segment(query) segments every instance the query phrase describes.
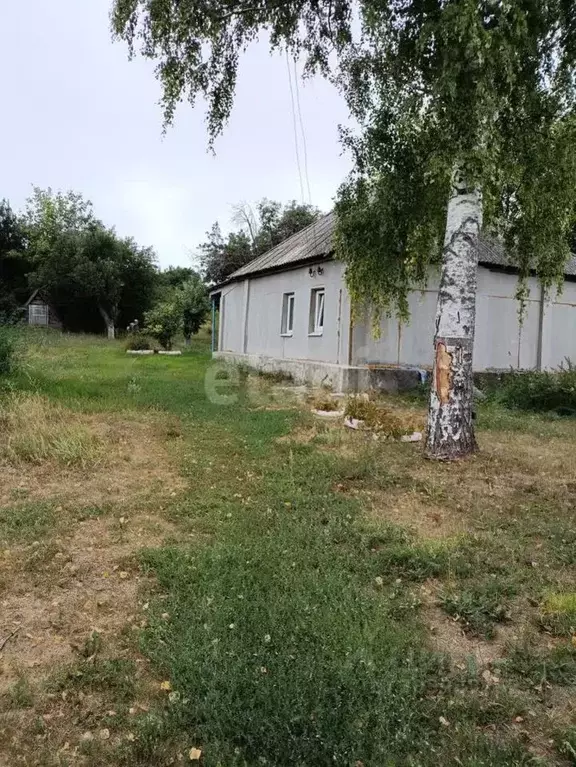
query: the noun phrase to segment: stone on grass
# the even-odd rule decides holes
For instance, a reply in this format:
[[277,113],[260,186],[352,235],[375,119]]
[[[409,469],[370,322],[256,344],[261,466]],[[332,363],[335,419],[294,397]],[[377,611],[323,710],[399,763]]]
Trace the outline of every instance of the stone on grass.
[[402,436],[401,439],[402,442],[417,442],[422,440],[423,436],[421,432],[414,432],[411,434]]

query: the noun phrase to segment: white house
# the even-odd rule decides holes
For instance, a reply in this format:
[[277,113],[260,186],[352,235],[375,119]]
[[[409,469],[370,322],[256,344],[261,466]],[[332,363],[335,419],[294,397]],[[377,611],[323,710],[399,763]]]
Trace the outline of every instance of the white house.
[[[214,315],[213,357],[245,363],[258,369],[290,373],[298,381],[329,384],[342,391],[375,387],[393,390],[413,385],[432,367],[433,335],[439,274],[432,269],[426,290],[415,290],[410,296],[411,321],[407,325],[395,319],[382,319],[380,337],[374,337],[370,323],[362,318],[352,318],[350,300],[344,279],[345,265],[334,257],[334,235],[335,215],[330,213],[234,273],[212,292]],[[476,371],[520,369],[549,369],[557,367],[567,358],[576,359],[576,257],[567,264],[564,291],[553,300],[545,301],[537,278],[529,279],[530,295],[523,323],[519,319],[519,306],[515,296],[517,277],[499,246],[482,239],[480,244],[474,365]]]

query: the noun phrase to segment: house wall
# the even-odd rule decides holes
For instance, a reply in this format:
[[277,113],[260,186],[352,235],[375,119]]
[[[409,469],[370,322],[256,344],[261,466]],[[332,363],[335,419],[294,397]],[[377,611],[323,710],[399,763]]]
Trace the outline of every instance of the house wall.
[[[576,360],[576,284],[567,281],[562,295],[545,305],[545,316],[542,317],[541,289],[535,277],[528,280],[529,293],[523,323],[519,317],[519,305],[516,299],[517,276],[480,266],[478,272],[478,282],[474,361],[474,370],[501,369],[538,369],[541,360],[543,368],[556,368],[566,356]],[[431,367],[433,360],[433,338],[437,296],[438,272],[431,271],[427,291],[414,291],[409,298],[411,320],[409,324],[400,324],[396,318],[385,318],[380,324],[380,338],[374,338],[368,321],[364,318],[354,325],[352,364],[386,364],[421,367]],[[543,326],[542,342],[540,338],[541,322]]]
[[[340,262],[329,261],[231,284],[223,289],[221,300],[221,333],[219,349],[224,352],[260,355],[284,359],[313,360],[343,364],[348,362],[350,314],[348,294],[343,284],[343,266]],[[311,292],[315,288],[325,288],[324,330],[321,336],[309,335],[309,319]],[[283,295],[288,292],[295,293],[293,336],[288,337],[281,334]],[[317,273],[319,268],[323,270],[322,274]]]
[[566,357],[576,364],[576,282],[566,282],[561,295],[555,297],[554,301],[545,305],[543,323],[545,342],[542,349],[542,361],[544,367],[555,367],[565,362]]
[[[438,271],[431,271],[427,290],[413,292],[409,297],[411,321],[406,325],[393,318],[383,318],[380,327],[380,337],[374,338],[369,317],[359,317],[355,320],[350,344],[350,301],[344,282],[344,265],[333,260],[231,284],[223,289],[222,295],[219,349],[224,352],[281,360],[306,360],[343,365],[393,365],[422,368],[431,367],[433,359],[433,338],[439,277]],[[522,324],[519,318],[519,306],[516,298],[517,276],[479,266],[474,370],[556,368],[568,357],[576,362],[576,282],[566,282],[563,293],[542,304],[541,290],[536,279],[530,278],[528,285],[530,291]],[[325,288],[325,311],[323,336],[309,336],[310,291],[317,287]],[[282,337],[281,328],[283,295],[286,291],[295,293],[295,318],[293,337]],[[317,274],[319,265],[324,270],[322,275]]]

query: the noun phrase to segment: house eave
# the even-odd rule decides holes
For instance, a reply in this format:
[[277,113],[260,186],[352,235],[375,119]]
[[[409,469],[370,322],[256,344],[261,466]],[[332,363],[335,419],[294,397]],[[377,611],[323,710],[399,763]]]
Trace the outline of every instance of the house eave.
[[315,263],[335,260],[335,252],[331,251],[328,253],[319,255],[284,264],[279,265],[236,276],[232,276],[224,281],[212,287],[209,292],[211,296],[220,292],[224,287],[237,282],[242,282],[246,280],[295,270]]

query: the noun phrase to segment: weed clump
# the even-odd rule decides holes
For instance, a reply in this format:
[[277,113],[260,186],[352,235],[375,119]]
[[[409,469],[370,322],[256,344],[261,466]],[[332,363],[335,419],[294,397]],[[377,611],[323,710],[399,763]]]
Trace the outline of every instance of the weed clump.
[[576,635],[576,593],[555,593],[548,596],[542,605],[540,616],[540,623],[543,629],[558,636],[571,636]]
[[506,376],[500,388],[495,394],[495,399],[508,407],[522,410],[540,412],[555,412],[559,415],[569,415],[576,416],[576,366],[568,360],[558,371],[513,372]]
[[389,407],[364,397],[352,397],[346,402],[345,417],[362,421],[367,428],[381,433],[385,436],[396,438],[417,431],[422,431],[424,427],[423,415],[412,411]]

